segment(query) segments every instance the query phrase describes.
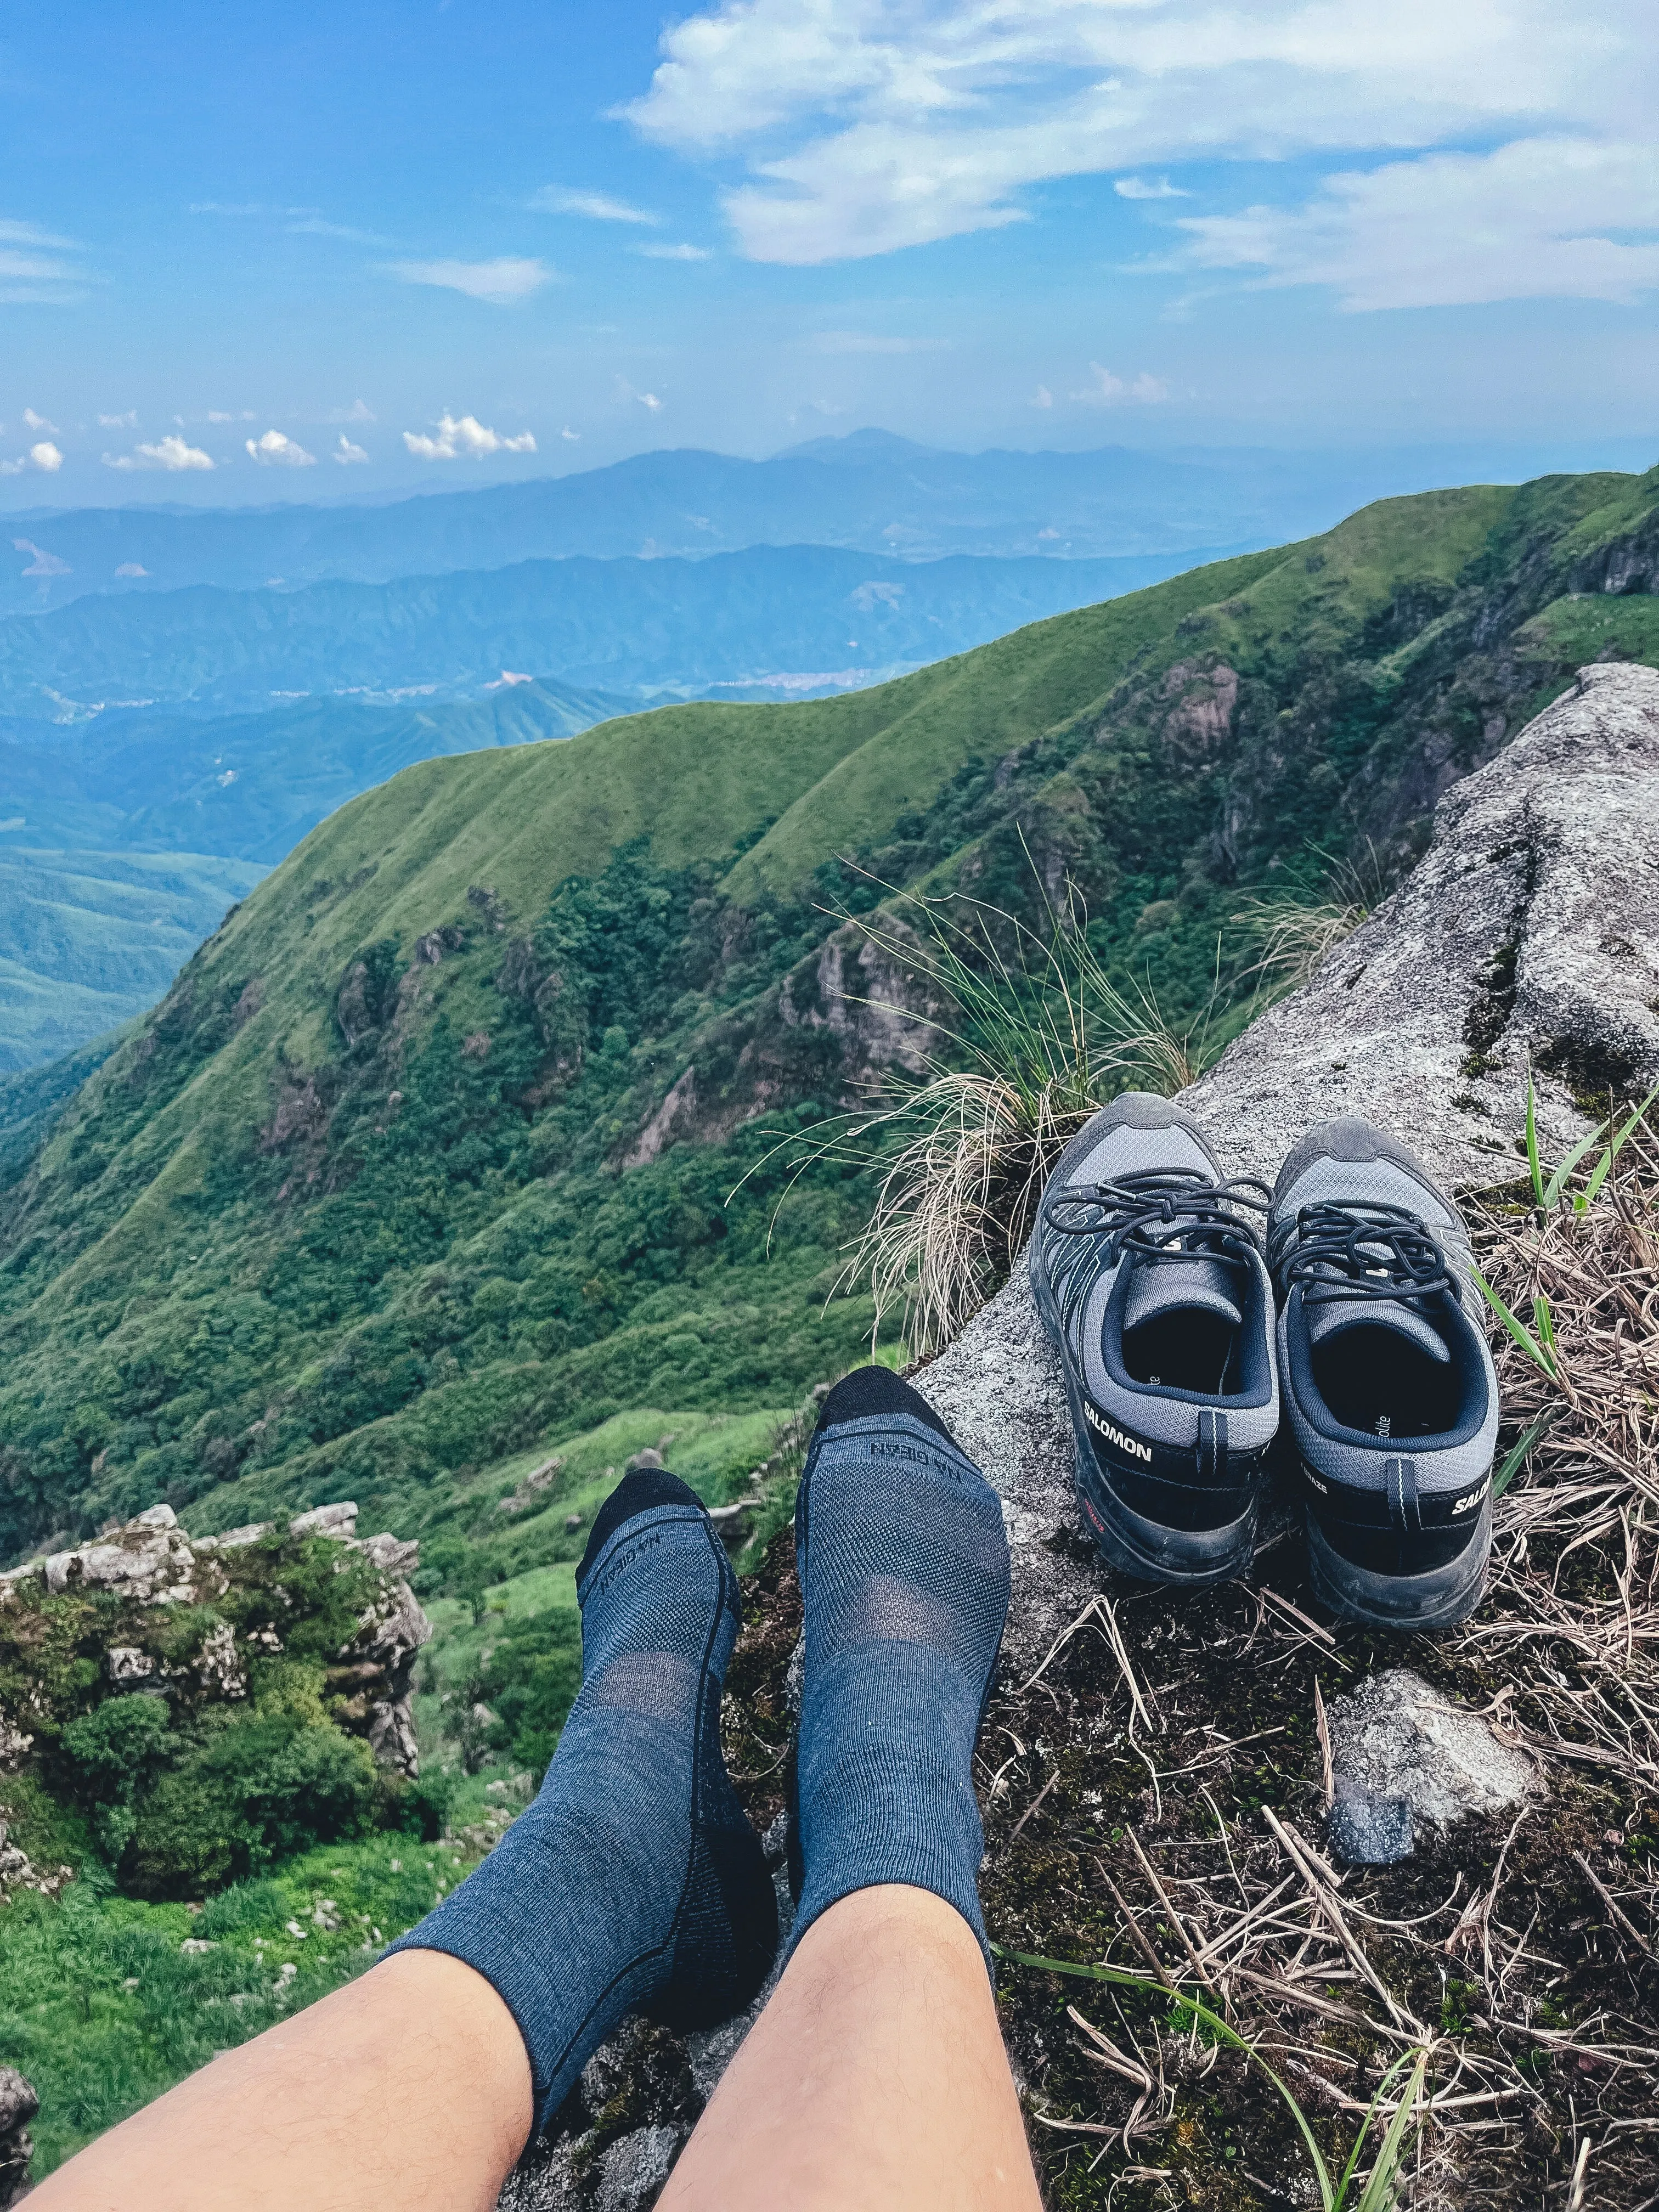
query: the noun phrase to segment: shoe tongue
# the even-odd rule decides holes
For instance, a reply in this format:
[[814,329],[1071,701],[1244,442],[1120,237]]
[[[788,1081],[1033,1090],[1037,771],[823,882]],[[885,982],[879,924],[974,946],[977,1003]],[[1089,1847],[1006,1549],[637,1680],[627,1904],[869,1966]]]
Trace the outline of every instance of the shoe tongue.
[[1242,1325],[1242,1310],[1233,1294],[1231,1270],[1212,1259],[1197,1256],[1188,1259],[1140,1262],[1135,1267],[1127,1291],[1122,1325],[1125,1334],[1171,1310],[1194,1308],[1217,1314],[1236,1327]]
[[1412,1306],[1399,1299],[1337,1298],[1308,1301],[1304,1297],[1310,1344],[1316,1346],[1356,1326],[1389,1329],[1408,1339],[1431,1358],[1442,1364],[1449,1364],[1451,1353],[1443,1336]]

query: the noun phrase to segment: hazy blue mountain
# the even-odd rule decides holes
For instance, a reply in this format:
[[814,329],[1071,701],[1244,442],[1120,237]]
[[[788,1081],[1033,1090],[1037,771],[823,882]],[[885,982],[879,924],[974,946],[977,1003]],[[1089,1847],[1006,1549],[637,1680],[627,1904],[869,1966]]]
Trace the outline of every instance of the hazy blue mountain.
[[822,546],[758,547],[705,558],[538,561],[485,571],[240,592],[203,586],[149,595],[87,595],[53,612],[0,620],[0,713],[56,720],[111,706],[188,702],[204,708],[262,708],[297,695],[472,696],[508,671],[610,691],[732,695],[770,684],[775,696],[840,689],[963,651],[1023,624],[1154,582],[1188,564],[1184,556],[1078,561],[956,557],[918,564]]
[[476,702],[379,705],[353,700],[303,699],[256,714],[205,717],[175,709],[111,712],[66,729],[17,720],[0,726],[0,855],[9,847],[151,850],[213,855],[273,866],[313,827],[347,799],[422,759],[574,734],[629,708],[629,700],[529,681]]
[[1480,479],[1511,482],[1553,468],[1646,467],[1651,451],[1512,452],[1492,445],[1291,453],[1250,447],[1154,453],[1110,446],[1089,453],[942,452],[871,429],[811,442],[764,461],[746,460],[693,449],[650,452],[600,469],[481,489],[434,492],[380,504],[217,508],[143,505],[67,513],[40,508],[9,514],[0,538],[0,612],[44,610],[88,592],[145,592],[202,583],[239,588],[335,580],[372,581],[570,556],[704,555],[758,544],[827,544],[901,556],[1184,554],[1190,566],[1209,550],[1280,543],[1325,527],[1376,497]]

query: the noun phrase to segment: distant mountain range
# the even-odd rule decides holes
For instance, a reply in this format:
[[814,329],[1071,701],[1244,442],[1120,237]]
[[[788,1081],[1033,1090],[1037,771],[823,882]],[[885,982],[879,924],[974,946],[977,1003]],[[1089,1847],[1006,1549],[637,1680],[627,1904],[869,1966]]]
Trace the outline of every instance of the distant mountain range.
[[1191,563],[1183,555],[1076,561],[954,557],[916,564],[818,545],[758,546],[702,560],[572,557],[450,574],[235,592],[201,586],[146,596],[88,594],[53,612],[0,619],[0,713],[67,721],[112,707],[187,703],[209,709],[258,709],[305,696],[467,697],[520,675],[623,694],[803,696],[850,688],[970,648],[1025,623],[1158,581]]
[[867,429],[754,462],[696,450],[659,451],[564,477],[410,497],[384,504],[204,509],[146,504],[70,513],[33,509],[6,517],[0,538],[0,613],[44,611],[93,591],[141,594],[203,583],[236,589],[496,568],[532,559],[708,555],[756,545],[824,544],[915,560],[957,554],[1102,558],[1137,554],[1182,555],[1188,567],[1211,552],[1279,543],[1322,529],[1370,500],[1434,485],[1535,475],[1550,464],[1535,454],[1435,448],[1298,453],[1249,448],[1161,454],[1109,446],[1092,452],[943,452]]

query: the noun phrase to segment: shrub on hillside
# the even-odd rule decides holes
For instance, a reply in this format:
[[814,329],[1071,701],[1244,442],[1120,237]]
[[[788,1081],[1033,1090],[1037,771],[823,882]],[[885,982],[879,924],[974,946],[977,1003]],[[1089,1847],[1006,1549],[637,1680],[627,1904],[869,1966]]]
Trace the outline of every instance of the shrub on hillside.
[[144,1897],[199,1896],[204,1890],[258,1872],[275,1862],[316,1845],[363,1835],[374,1826],[380,1796],[373,1759],[366,1745],[330,1726],[311,1728],[285,1715],[250,1714],[225,1720],[161,1775],[139,1804],[121,1865],[124,1887]]

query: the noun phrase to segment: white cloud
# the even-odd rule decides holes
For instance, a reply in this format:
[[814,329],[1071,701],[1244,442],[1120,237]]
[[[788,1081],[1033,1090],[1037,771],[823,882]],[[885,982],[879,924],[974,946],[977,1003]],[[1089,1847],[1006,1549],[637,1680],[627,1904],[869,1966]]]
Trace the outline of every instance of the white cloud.
[[27,538],[15,538],[12,541],[15,550],[28,552],[33,557],[30,564],[20,571],[23,576],[46,579],[64,576],[72,573],[70,566],[58,556],[40,547]]
[[535,211],[579,216],[591,220],[651,227],[659,224],[659,216],[604,192],[547,185],[533,193],[527,205]]
[[527,430],[515,436],[506,436],[482,424],[471,414],[455,419],[447,410],[439,421],[436,437],[405,431],[401,434],[408,452],[416,458],[432,461],[447,461],[462,458],[482,458],[501,453],[536,453],[535,436]]
[[369,456],[366,449],[352,441],[342,432],[339,435],[337,443],[331,454],[332,459],[337,465],[349,465],[368,463]]
[[138,418],[137,410],[120,414],[99,414],[96,417],[99,426],[106,428],[136,428]]
[[9,219],[0,218],[0,244],[44,247],[57,250],[70,250],[76,242],[68,238],[45,231],[36,226]]
[[666,244],[647,243],[632,249],[637,253],[647,258],[678,262],[702,262],[714,258],[712,250],[688,243]]
[[313,212],[287,223],[285,228],[289,235],[313,235],[374,246],[384,246],[390,241],[378,234],[330,221]]
[[1166,177],[1153,180],[1132,176],[1117,179],[1114,186],[1118,196],[1131,201],[1146,201],[1192,197],[1189,193],[1171,185]]
[[58,426],[30,407],[26,406],[23,411],[23,420],[28,428],[46,436],[54,436],[58,434]]
[[951,340],[944,337],[920,337],[848,331],[828,331],[817,333],[810,343],[814,351],[831,355],[901,355],[949,349]]
[[502,258],[471,263],[454,259],[402,261],[388,264],[389,272],[406,283],[455,290],[471,298],[497,306],[518,305],[552,282],[556,272],[539,258]]
[[[49,474],[55,473],[62,467],[64,457],[57,444],[42,440],[33,444],[24,456],[0,461],[0,476],[16,476],[30,470]],[[26,410],[26,418],[33,428],[39,419]]]
[[1158,404],[1170,399],[1169,386],[1144,370],[1130,380],[1120,377],[1095,361],[1089,363],[1092,383],[1070,395],[1073,400],[1090,405],[1113,406],[1127,404]]
[[257,439],[245,440],[245,448],[250,458],[258,465],[292,467],[307,467],[315,465],[316,457],[302,446],[272,427]]
[[68,304],[83,296],[88,276],[84,269],[60,257],[82,251],[75,240],[21,221],[0,217],[0,302],[9,304]]
[[1052,392],[1045,385],[1038,384],[1034,391],[1031,404],[1041,410],[1051,410],[1054,404]]
[[561,431],[561,440],[570,442],[580,442],[581,434],[565,425]]
[[209,410],[206,416],[206,419],[210,424],[220,425],[229,423],[236,418],[230,411]]
[[1236,216],[1182,218],[1190,260],[1205,268],[1255,272],[1268,286],[1321,285],[1334,287],[1344,308],[1357,311],[1479,303],[1532,298],[1577,298],[1628,302],[1659,288],[1659,150],[1649,144],[1551,137],[1519,140],[1486,154],[1443,154],[1328,178],[1317,198],[1297,208],[1255,207]]
[[213,470],[216,464],[204,450],[191,446],[182,435],[170,434],[154,443],[140,443],[131,454],[101,456],[105,465],[125,472],[158,471],[173,473]]
[[126,562],[118,565],[113,573],[118,579],[140,579],[148,577],[149,572],[137,562]]
[[665,403],[658,395],[649,392],[635,394],[640,404],[653,415],[662,410]]
[[349,407],[331,410],[326,419],[331,425],[343,424],[370,424],[377,422],[377,417],[359,396]]
[[[1659,62],[1659,11],[1595,0],[1563,8],[1557,0],[1395,0],[1377,9],[1328,0],[716,0],[666,29],[651,87],[622,112],[647,136],[686,152],[746,155],[750,171],[723,199],[743,252],[757,259],[801,264],[876,253],[1029,219],[1034,186],[1084,174],[1115,175],[1126,198],[1165,196],[1133,173],[1179,161],[1312,160],[1343,170],[1391,156],[1484,160],[1523,139],[1574,139],[1602,149],[1636,147],[1655,170],[1652,88]],[[1353,246],[1382,252],[1383,295],[1404,291],[1404,264],[1418,261],[1431,294],[1464,282],[1486,298],[1473,241],[1462,277],[1447,266],[1443,237],[1377,240],[1366,234]],[[1209,236],[1210,266],[1265,267],[1291,282],[1290,267],[1330,258],[1322,244]],[[1481,243],[1505,263],[1524,259],[1540,224],[1528,207],[1502,206],[1496,193],[1484,203],[1497,227]],[[1534,289],[1628,283],[1638,264],[1620,258],[1619,277],[1586,274],[1593,253],[1550,251]],[[1577,218],[1583,234],[1640,252],[1644,241],[1622,239],[1621,200],[1609,178]],[[1265,241],[1270,261],[1248,259]]]

